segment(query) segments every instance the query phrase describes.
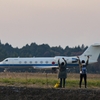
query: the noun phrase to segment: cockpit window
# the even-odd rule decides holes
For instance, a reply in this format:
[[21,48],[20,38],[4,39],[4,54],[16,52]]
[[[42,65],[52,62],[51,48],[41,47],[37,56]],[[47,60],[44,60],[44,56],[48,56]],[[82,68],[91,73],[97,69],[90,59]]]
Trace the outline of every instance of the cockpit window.
[[7,62],[9,60],[7,59],[4,61]]

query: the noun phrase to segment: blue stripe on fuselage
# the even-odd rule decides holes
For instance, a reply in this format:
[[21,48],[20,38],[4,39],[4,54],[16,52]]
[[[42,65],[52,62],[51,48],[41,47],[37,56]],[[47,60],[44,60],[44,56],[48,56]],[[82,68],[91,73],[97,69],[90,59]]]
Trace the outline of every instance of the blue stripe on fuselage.
[[[45,66],[50,66],[48,67],[52,66],[50,67],[54,66],[58,66],[58,64],[0,64],[0,67],[22,67],[20,66],[25,67],[38,67],[42,66],[40,67]],[[73,67],[78,66],[78,64],[67,64],[68,67]]]

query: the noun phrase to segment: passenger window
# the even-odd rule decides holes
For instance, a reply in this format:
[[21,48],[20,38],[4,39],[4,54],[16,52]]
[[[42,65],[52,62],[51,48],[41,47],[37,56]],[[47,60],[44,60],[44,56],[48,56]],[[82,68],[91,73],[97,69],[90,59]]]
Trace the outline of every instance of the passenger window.
[[40,61],[40,63],[43,63],[43,61]]
[[37,63],[37,61],[34,62]]
[[26,63],[27,63],[27,61],[23,62]]
[[30,65],[32,62],[33,61],[30,61]]
[[45,62],[48,63],[48,61]]
[[18,62],[21,64],[21,61]]

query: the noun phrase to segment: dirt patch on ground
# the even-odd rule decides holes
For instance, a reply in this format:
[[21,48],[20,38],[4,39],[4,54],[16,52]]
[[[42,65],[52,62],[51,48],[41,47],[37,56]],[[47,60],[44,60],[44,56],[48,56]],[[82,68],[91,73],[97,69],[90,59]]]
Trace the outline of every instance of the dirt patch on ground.
[[22,87],[6,86],[1,86],[0,89],[0,100],[99,100],[100,98],[100,89],[68,89],[66,88],[67,89],[62,89],[58,88],[60,89],[50,88],[42,88],[26,87]]

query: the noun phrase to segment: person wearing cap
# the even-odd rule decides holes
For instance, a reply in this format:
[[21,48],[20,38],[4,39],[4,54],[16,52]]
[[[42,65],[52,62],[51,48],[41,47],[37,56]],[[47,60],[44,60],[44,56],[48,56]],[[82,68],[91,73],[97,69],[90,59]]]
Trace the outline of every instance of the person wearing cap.
[[67,65],[67,61],[63,58],[61,59],[63,60],[60,64],[60,59],[58,59],[58,69],[59,67],[58,79],[60,79],[60,87],[66,88],[65,87],[65,81],[67,77],[67,73],[66,69]]
[[89,60],[89,56],[87,56],[87,61],[85,62],[84,60],[80,61],[79,57],[77,57],[79,62],[80,72],[80,79],[79,86],[81,89],[82,80],[84,77],[85,88],[87,88],[87,67]]

